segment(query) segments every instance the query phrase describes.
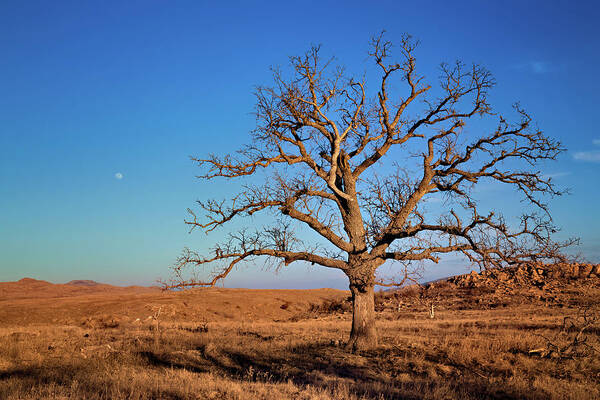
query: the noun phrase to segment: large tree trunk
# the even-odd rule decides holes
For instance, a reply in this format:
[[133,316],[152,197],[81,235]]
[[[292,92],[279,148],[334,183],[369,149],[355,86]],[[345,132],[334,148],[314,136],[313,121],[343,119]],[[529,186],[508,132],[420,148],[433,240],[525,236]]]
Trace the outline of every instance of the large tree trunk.
[[352,294],[353,312],[352,328],[349,341],[347,347],[354,352],[376,348],[378,344],[375,322],[374,293],[374,285],[355,284],[351,283],[350,288]]

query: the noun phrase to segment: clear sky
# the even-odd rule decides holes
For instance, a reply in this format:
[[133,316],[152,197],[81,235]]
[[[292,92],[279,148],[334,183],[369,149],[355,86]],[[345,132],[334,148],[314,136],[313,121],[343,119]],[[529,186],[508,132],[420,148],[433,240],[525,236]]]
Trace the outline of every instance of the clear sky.
[[[16,280],[26,276],[58,282],[84,278],[115,284],[152,284],[157,278],[169,278],[169,267],[184,246],[206,250],[216,238],[199,232],[189,235],[182,221],[195,200],[228,193],[224,182],[207,184],[194,178],[199,172],[188,157],[231,152],[245,143],[253,125],[254,85],[270,84],[269,66],[286,65],[288,56],[301,54],[313,44],[322,44],[326,54],[335,54],[340,63],[362,70],[370,37],[385,28],[391,41],[406,31],[421,40],[417,60],[421,73],[436,77],[439,62],[459,60],[481,63],[492,71],[498,83],[491,96],[492,105],[506,110],[516,100],[532,114],[540,128],[569,148],[556,163],[543,168],[562,186],[571,188],[572,195],[551,201],[555,222],[562,227],[561,237],[580,236],[582,245],[576,249],[591,261],[600,262],[600,178],[600,133],[597,128],[600,54],[600,3],[593,1],[355,1],[251,2],[153,1],[0,1],[0,281]],[[224,285],[235,287],[348,287],[343,274],[293,265],[278,274],[246,267],[232,275]],[[428,278],[466,272],[463,265],[449,263],[427,270]]]

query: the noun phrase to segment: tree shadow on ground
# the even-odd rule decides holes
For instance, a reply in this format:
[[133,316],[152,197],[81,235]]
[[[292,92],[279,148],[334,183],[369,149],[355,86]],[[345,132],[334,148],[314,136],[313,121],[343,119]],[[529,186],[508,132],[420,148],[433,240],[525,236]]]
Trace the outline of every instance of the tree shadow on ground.
[[[159,369],[178,369],[196,373],[210,373],[240,382],[285,383],[290,382],[298,386],[309,385],[330,392],[336,387],[345,386],[350,393],[366,399],[402,399],[443,398],[478,399],[544,399],[550,397],[549,393],[511,383],[506,371],[479,368],[449,360],[445,353],[434,349],[424,351],[409,347],[383,346],[379,349],[359,354],[350,354],[345,348],[326,343],[290,345],[268,342],[262,343],[250,343],[246,346],[205,344],[186,350],[172,351],[148,347],[136,349],[133,353],[115,354],[101,365],[117,366],[125,362],[144,368],[149,366]],[[104,378],[97,364],[92,360],[58,360],[46,364],[0,371],[0,382],[15,378],[27,385],[35,386],[54,385],[69,387],[74,380],[82,381],[84,392],[101,396],[89,398],[101,398],[107,382]],[[180,398],[175,395],[167,398]]]
[[[351,354],[341,347],[318,343],[274,348],[267,351],[253,349],[201,348],[189,355],[168,353],[159,354],[148,352],[142,354],[151,364],[157,367],[186,369],[190,371],[216,373],[235,380],[274,383],[292,382],[296,385],[309,385],[327,390],[338,385],[348,385],[351,392],[363,398],[386,399],[456,398],[467,399],[546,399],[550,394],[537,391],[522,392],[522,388],[514,387],[508,383],[502,383],[502,379],[489,379],[494,376],[501,377],[507,371],[485,371],[485,375],[468,366],[449,361],[442,353],[424,354],[422,360],[429,363],[430,368],[424,368],[422,364],[411,361],[410,350],[395,348],[384,348],[359,354]],[[451,372],[444,373],[439,371],[444,369]],[[436,372],[434,365],[441,366]]]

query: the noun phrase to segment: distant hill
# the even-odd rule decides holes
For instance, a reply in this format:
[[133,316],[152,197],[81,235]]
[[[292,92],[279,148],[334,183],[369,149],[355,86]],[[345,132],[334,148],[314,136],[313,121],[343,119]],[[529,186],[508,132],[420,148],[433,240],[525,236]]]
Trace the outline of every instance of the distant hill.
[[41,280],[37,280],[32,278],[26,277],[21,279],[16,283],[29,284],[33,284],[38,283],[49,284],[50,282],[45,281]]
[[68,281],[67,285],[87,286],[96,286],[101,284],[92,280],[73,280],[69,282]]
[[135,286],[123,287],[110,285],[96,282],[92,280],[73,280],[65,284],[56,284],[42,280],[27,277],[15,282],[0,282],[0,301],[7,300],[41,298],[52,298],[69,297],[81,295],[89,295],[110,293],[137,292],[156,291],[157,288]]

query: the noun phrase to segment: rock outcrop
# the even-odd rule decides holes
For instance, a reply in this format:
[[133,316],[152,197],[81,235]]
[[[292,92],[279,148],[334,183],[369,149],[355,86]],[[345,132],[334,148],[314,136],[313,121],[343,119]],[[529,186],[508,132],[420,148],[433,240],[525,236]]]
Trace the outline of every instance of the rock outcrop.
[[539,264],[530,263],[504,268],[487,269],[479,273],[473,271],[467,274],[455,276],[422,285],[414,285],[391,292],[380,299],[379,309],[412,310],[422,308],[425,312],[432,303],[441,309],[468,309],[481,308],[488,309],[512,305],[541,304],[548,306],[569,306],[577,307],[597,303],[600,298],[600,264],[579,263]]
[[562,263],[556,264],[543,264],[523,264],[513,267],[490,269],[478,273],[474,271],[468,274],[451,277],[447,281],[461,287],[496,286],[512,286],[521,287],[526,286],[543,287],[558,281],[596,278],[600,278],[600,264],[590,264],[580,263],[566,264]]

